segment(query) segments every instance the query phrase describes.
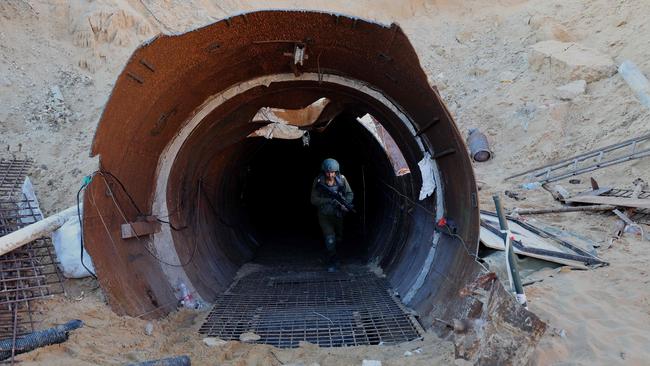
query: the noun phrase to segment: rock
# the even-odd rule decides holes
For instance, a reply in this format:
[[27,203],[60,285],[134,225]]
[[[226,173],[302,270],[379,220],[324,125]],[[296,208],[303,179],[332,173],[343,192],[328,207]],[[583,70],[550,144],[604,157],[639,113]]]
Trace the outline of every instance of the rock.
[[53,99],[59,101],[64,102],[64,98],[60,88],[56,85],[55,85],[50,88],[51,96]]
[[565,26],[564,26],[554,18],[534,16],[530,19],[529,23],[534,32],[535,38],[536,41],[555,40],[565,42],[570,42],[574,40],[574,38]]
[[12,86],[13,83],[12,82],[8,77],[0,75],[0,87],[8,87]]
[[144,330],[146,335],[148,336],[152,336],[154,328],[153,324],[150,322],[148,322],[145,326]]
[[381,361],[375,360],[365,360],[365,358],[362,362],[362,366],[380,366],[382,365]]
[[207,337],[203,339],[204,344],[205,344],[209,347],[218,347],[227,344],[227,341],[221,339],[216,337]]
[[587,82],[584,80],[577,80],[568,84],[555,88],[555,97],[561,100],[571,100],[575,98],[580,95],[585,94]]
[[261,338],[260,336],[254,333],[250,332],[245,332],[247,333],[242,333],[239,338],[241,342],[252,342],[260,340]]
[[561,81],[585,80],[587,82],[592,82],[612,76],[617,70],[612,58],[597,51],[572,42],[562,42],[554,40],[550,40],[537,43],[531,47],[532,51],[528,60],[531,68],[537,71],[550,73],[552,78]]

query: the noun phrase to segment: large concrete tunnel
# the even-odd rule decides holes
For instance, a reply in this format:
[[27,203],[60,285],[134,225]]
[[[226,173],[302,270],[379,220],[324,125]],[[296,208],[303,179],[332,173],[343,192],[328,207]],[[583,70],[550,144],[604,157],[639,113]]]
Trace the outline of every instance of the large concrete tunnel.
[[[161,316],[176,308],[178,283],[183,283],[202,300],[210,302],[230,285],[239,268],[261,252],[297,253],[306,248],[322,246],[314,208],[309,204],[309,190],[323,158],[331,157],[338,159],[356,194],[358,214],[347,217],[345,256],[379,264],[406,306],[415,310],[428,328],[435,316],[443,319],[462,318],[471,310],[468,298],[459,296],[459,290],[479,276],[479,268],[470,254],[477,251],[479,223],[476,186],[471,164],[462,138],[436,89],[430,86],[412,46],[398,25],[387,26],[341,15],[302,11],[262,11],[239,15],[184,34],[160,36],[137,49],[118,78],[97,129],[91,155],[99,155],[101,171],[88,187],[84,200],[84,239],[110,306],[119,314]],[[291,110],[304,109],[323,97],[330,101],[311,125],[302,129],[310,131],[309,147],[300,139],[247,137],[271,121],[258,121],[253,117],[263,107]],[[396,174],[385,150],[356,119],[369,113],[393,139],[408,166],[409,174]],[[162,223],[157,233],[122,240],[121,224],[145,219],[155,215]],[[434,229],[442,217],[456,230],[454,236]],[[436,186],[431,196],[419,200],[423,184]]]

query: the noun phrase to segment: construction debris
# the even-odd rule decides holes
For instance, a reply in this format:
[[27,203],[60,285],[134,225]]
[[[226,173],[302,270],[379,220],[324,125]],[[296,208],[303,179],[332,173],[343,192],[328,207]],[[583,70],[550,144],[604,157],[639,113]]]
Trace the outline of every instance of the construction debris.
[[516,364],[516,360],[527,360],[546,328],[546,324],[515,301],[513,297],[507,294],[494,273],[489,273],[478,278],[459,292],[461,297],[472,297],[474,303],[473,310],[469,318],[461,320],[464,326],[456,328],[453,339],[456,357],[469,361],[473,364],[482,365]]
[[630,207],[635,208],[650,209],[650,199],[630,198],[615,197],[599,196],[592,196],[586,195],[584,196],[577,196],[565,199],[565,202],[574,203],[582,203],[593,204],[608,205],[620,207]]
[[610,211],[616,208],[616,206],[608,205],[592,205],[590,206],[584,206],[566,207],[556,208],[534,209],[517,209],[512,210],[511,215],[515,216],[520,215],[529,215],[542,214],[555,213],[576,212],[599,211]]
[[626,60],[619,66],[618,71],[629,86],[636,95],[639,100],[646,108],[650,108],[650,83],[646,77],[632,61]]
[[[35,324],[39,321],[34,312],[34,300],[48,298],[53,294],[63,292],[62,279],[58,270],[53,248],[50,240],[41,236],[30,236],[30,241],[15,247],[0,257],[0,275],[2,279],[0,289],[3,295],[0,301],[0,337],[10,337],[12,344],[17,344],[19,337],[35,331]],[[0,164],[0,242],[13,233],[42,219],[43,217],[29,180],[25,178],[27,170],[31,164],[30,159],[1,159]],[[11,348],[2,350],[8,352],[8,358],[16,354]]]
[[473,128],[469,129],[469,133],[467,139],[467,143],[469,147],[471,156],[474,161],[479,162],[484,162],[491,159],[492,155],[487,138],[484,134],[477,129]]
[[648,147],[650,140],[650,133],[642,136],[631,139],[604,147],[566,159],[553,163],[528,170],[508,177],[503,180],[507,180],[526,175],[531,182],[527,184],[542,184],[560,180],[566,178],[589,172],[613,165],[650,156],[650,147]]
[[[518,220],[513,217],[508,217],[508,223],[513,239],[513,249],[516,254],[528,256],[578,268],[586,268],[593,266],[605,265],[607,263],[586,250],[574,245],[552,233],[548,230],[536,227],[528,223]],[[480,237],[481,243],[490,248],[500,250],[505,250],[496,214],[482,210],[481,215],[481,232]]]

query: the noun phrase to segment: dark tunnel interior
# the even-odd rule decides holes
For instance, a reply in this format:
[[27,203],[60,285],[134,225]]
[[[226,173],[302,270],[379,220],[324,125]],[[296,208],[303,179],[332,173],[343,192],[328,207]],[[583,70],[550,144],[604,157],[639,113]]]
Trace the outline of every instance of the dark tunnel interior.
[[[236,197],[240,205],[237,215],[239,222],[245,223],[243,229],[258,248],[253,250],[252,258],[256,261],[287,259],[309,261],[321,257],[324,246],[315,208],[310,202],[310,194],[313,180],[320,172],[321,162],[326,158],[335,158],[341,165],[341,174],[345,175],[355,194],[354,203],[356,212],[345,215],[344,242],[336,248],[343,261],[367,261],[378,238],[376,228],[386,223],[386,218],[395,215],[393,211],[397,209],[395,198],[386,185],[396,178],[386,153],[368,130],[356,120],[357,116],[351,113],[342,113],[322,131],[310,131],[308,144],[299,139],[291,140],[254,137],[241,142],[250,153],[243,154],[246,158],[234,163],[231,169],[238,171],[240,177],[230,197]],[[213,202],[221,199],[216,191],[211,191]],[[226,222],[230,218],[221,218]]]

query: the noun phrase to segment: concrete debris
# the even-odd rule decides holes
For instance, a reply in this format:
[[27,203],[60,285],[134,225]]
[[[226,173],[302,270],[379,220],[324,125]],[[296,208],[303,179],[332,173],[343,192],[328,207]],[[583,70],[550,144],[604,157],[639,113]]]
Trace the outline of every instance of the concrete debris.
[[221,339],[217,337],[205,337],[207,338],[203,338],[203,343],[209,347],[218,347],[227,344],[227,341]]
[[645,76],[632,61],[626,60],[619,66],[618,71],[635,94],[639,100],[645,107],[650,108],[650,83]]
[[569,101],[574,99],[580,95],[585,94],[587,82],[584,80],[577,80],[572,82],[556,88],[555,91],[555,97],[561,100]]
[[381,366],[382,364],[382,362],[377,360],[365,360],[365,358],[362,362],[362,366]]
[[455,330],[453,340],[456,358],[465,360],[475,364],[497,365],[516,364],[528,359],[546,329],[547,325],[534,314],[519,305],[513,297],[506,292],[494,273],[489,273],[478,278],[460,292],[460,296],[472,298],[470,317],[463,320],[463,324],[467,325],[462,332]]
[[152,336],[153,334],[154,327],[152,322],[147,322],[144,329],[146,335],[148,336]]
[[553,79],[560,81],[584,80],[587,82],[594,82],[612,76],[617,70],[612,58],[597,51],[572,42],[562,42],[554,40],[550,40],[537,43],[531,47],[532,51],[529,57],[529,63],[532,69],[542,72],[550,74]]
[[250,332],[245,332],[240,335],[239,338],[241,342],[254,342],[260,340],[261,338],[260,336],[254,333]]

